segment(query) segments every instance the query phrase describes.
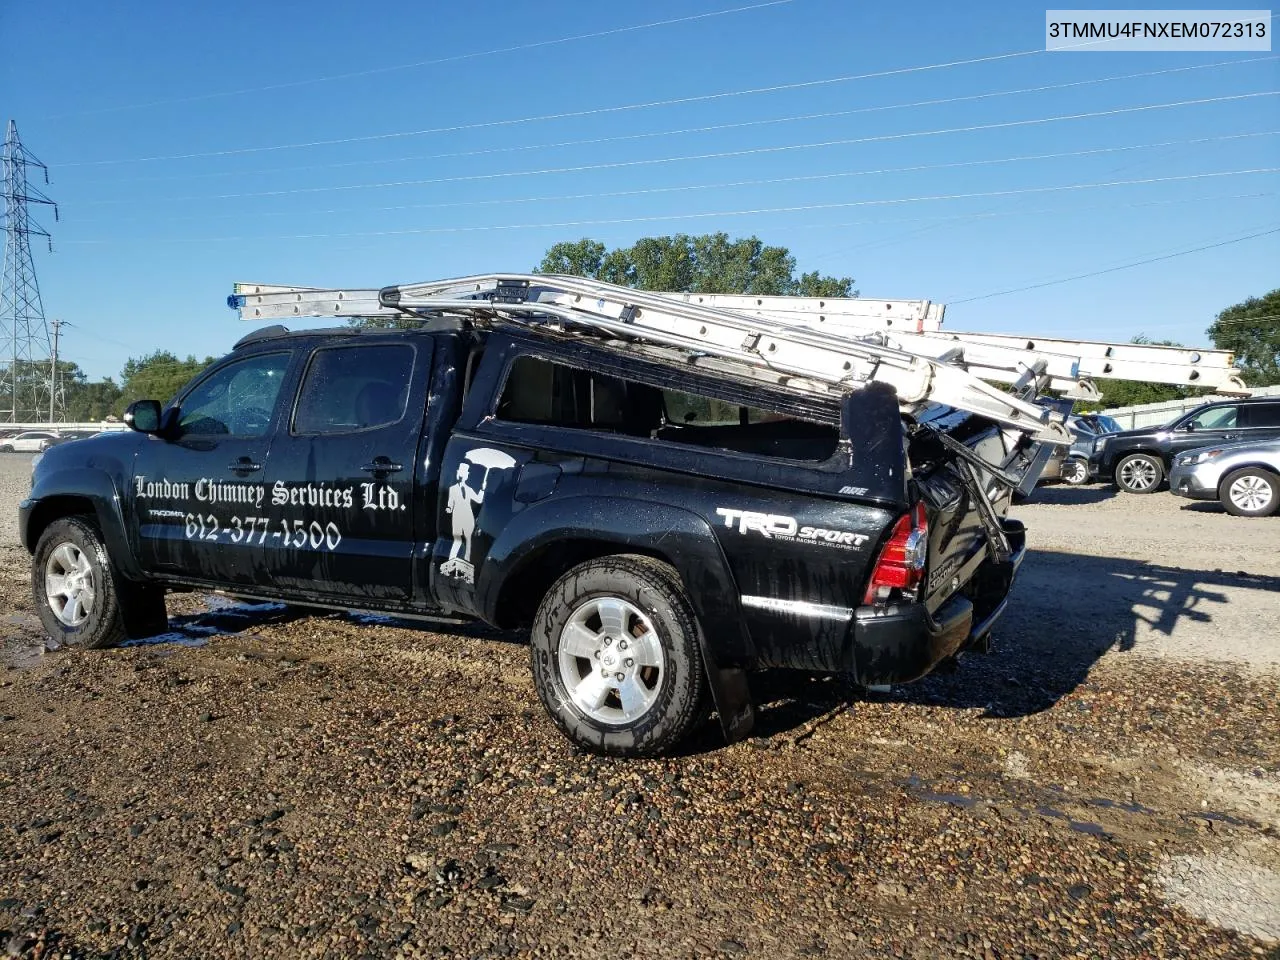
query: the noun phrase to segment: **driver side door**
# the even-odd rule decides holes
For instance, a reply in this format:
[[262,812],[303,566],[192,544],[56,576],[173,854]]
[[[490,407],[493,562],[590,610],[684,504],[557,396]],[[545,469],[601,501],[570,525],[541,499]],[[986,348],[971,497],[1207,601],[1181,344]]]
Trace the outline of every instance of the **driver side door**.
[[283,388],[291,375],[292,351],[278,350],[234,359],[217,367],[192,384],[165,413],[163,436],[151,436],[139,449],[129,490],[140,558],[145,571],[220,584],[258,585],[269,583],[273,542],[267,518],[269,500],[263,479],[277,422],[290,391]]
[[1239,408],[1234,405],[1210,407],[1190,420],[1179,429],[1175,430],[1170,440],[1169,458],[1170,462],[1179,455],[1190,450],[1232,441],[1239,438],[1240,431],[1238,427]]

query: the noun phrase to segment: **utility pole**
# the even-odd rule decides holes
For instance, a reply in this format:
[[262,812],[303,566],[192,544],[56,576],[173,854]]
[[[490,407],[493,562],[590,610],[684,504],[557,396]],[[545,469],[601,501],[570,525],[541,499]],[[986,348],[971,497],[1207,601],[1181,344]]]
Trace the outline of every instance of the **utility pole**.
[[58,386],[58,353],[60,329],[64,321],[55,318],[50,324],[52,332],[50,378],[49,413],[49,420],[51,424],[57,421],[55,415],[55,405],[56,399],[59,395]]
[[0,396],[8,390],[7,418],[12,422],[38,418],[43,412],[40,394],[43,378],[40,372],[50,349],[50,339],[30,249],[30,236],[50,238],[50,234],[30,217],[28,206],[32,204],[52,206],[57,220],[57,208],[53,201],[28,182],[28,168],[39,169],[48,183],[47,168],[20,141],[15,122],[9,120],[0,158],[5,234],[3,269],[0,273],[0,340],[9,354],[0,365]]

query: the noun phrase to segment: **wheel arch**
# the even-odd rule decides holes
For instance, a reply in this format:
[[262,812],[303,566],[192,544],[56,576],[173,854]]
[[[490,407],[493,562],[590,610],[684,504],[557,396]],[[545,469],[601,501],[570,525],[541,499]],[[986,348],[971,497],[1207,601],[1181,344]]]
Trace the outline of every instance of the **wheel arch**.
[[33,553],[40,536],[50,524],[63,517],[79,515],[92,518],[102,535],[113,564],[120,573],[131,579],[140,579],[141,573],[127,536],[119,491],[110,477],[101,471],[85,469],[58,472],[42,478],[24,503],[20,526],[20,537],[27,550]]
[[489,551],[476,585],[477,609],[484,619],[497,625],[518,625],[526,614],[530,620],[546,590],[567,570],[582,562],[614,554],[638,554],[666,562],[679,574],[701,628],[701,640],[708,679],[725,734],[732,741],[746,735],[754,719],[745,673],[755,659],[742,616],[738,589],[718,540],[704,518],[684,508],[647,501],[585,496],[548,500],[518,513],[503,529]]
[[1219,498],[1223,497],[1223,492],[1227,479],[1242,470],[1255,469],[1266,473],[1280,482],[1280,469],[1265,462],[1244,462],[1230,467],[1224,470],[1218,482],[1217,491]]

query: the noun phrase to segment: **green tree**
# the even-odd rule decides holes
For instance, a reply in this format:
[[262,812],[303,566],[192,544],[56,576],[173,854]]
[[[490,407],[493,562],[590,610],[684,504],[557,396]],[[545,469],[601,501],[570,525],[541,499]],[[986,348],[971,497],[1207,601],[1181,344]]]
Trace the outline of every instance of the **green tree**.
[[732,240],[724,233],[693,236],[681,234],[673,236],[642,238],[631,246],[607,250],[603,244],[589,239],[557,243],[548,249],[535,272],[579,275],[646,290],[678,292],[835,297],[856,297],[852,279],[824,276],[815,271],[795,277],[796,260],[786,247],[766,246],[757,236]]
[[117,416],[129,403],[139,399],[156,399],[163,403],[173,398],[183,386],[216,358],[208,357],[201,361],[191,354],[183,361],[170,351],[159,350],[141,358],[130,358],[122,369],[120,395],[115,405]]
[[68,421],[77,422],[99,421],[116,412],[117,406],[121,396],[121,389],[111,377],[96,381],[88,381],[81,373],[78,379],[68,379],[63,381],[65,415]]
[[1250,386],[1280,384],[1280,287],[1260,297],[1251,297],[1220,312],[1206,332],[1217,349],[1232,350],[1243,378]]

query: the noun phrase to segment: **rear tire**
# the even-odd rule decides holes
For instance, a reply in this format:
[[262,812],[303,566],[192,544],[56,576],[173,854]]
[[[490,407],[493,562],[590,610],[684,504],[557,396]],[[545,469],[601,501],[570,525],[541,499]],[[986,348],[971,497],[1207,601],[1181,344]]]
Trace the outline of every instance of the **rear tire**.
[[677,745],[703,717],[706,688],[699,627],[679,577],[671,566],[643,555],[617,555],[590,561],[572,568],[551,587],[538,608],[531,637],[531,666],[538,695],[555,724],[568,739],[588,751],[613,756],[637,757],[658,755]]
[[33,595],[38,613],[48,635],[59,643],[97,649],[116,646],[127,637],[117,581],[99,531],[88,519],[79,517],[66,517],[53,522],[42,532],[34,552],[32,574]]
[[1089,479],[1088,465],[1083,460],[1075,459],[1069,459],[1062,465],[1061,477],[1064,482],[1072,486],[1078,486],[1086,484]]
[[1232,515],[1246,517],[1265,517],[1276,513],[1280,506],[1280,477],[1264,469],[1256,467],[1247,467],[1228,474],[1220,484],[1220,500],[1224,508]]
[[1164,478],[1164,466],[1159,457],[1144,453],[1139,453],[1126,456],[1119,460],[1115,467],[1115,485],[1123,492],[1137,494],[1150,494],[1159,490]]

